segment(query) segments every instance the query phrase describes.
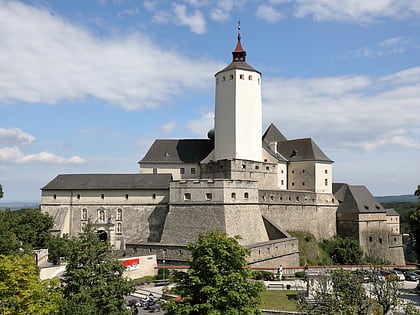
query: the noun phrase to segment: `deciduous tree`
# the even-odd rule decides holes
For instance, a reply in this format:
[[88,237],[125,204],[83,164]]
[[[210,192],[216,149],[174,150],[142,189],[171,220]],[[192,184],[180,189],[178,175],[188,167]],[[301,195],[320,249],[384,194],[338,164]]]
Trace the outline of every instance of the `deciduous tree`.
[[190,267],[187,272],[175,272],[174,277],[176,284],[176,293],[181,296],[182,300],[172,300],[164,306],[168,314],[191,314],[234,315],[259,314],[258,306],[261,294],[264,289],[262,284],[254,280],[250,280],[251,272],[247,265],[246,256],[249,252],[239,244],[236,238],[229,237],[224,233],[213,231],[199,235],[197,242],[188,244],[187,248],[191,252]]
[[64,288],[64,302],[61,309],[62,314],[81,314],[85,315],[96,314],[118,315],[125,314],[125,302],[123,297],[134,290],[132,282],[122,276],[125,268],[120,262],[112,257],[110,244],[106,241],[101,241],[94,229],[93,225],[88,224],[84,232],[77,238],[71,240],[69,248],[68,261],[65,272],[63,276]]
[[359,242],[355,239],[350,237],[342,237],[337,235],[329,240],[325,240],[320,244],[323,248],[330,256],[336,264],[345,265],[361,264],[363,260],[363,251],[360,246]]
[[17,256],[19,255],[9,256],[0,255],[0,314],[7,315],[49,315],[58,314],[59,304],[61,297],[58,280],[40,280],[37,267],[33,257],[29,255]]

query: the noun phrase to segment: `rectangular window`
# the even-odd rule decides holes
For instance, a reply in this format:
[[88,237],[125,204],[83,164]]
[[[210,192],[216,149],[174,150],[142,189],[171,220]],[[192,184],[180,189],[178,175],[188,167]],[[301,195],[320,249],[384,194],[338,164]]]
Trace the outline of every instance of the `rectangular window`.
[[101,199],[104,199],[104,194],[101,194]]
[[325,179],[325,186],[328,186],[328,179]]
[[248,199],[249,197],[249,196],[248,192],[245,192],[244,195],[244,199]]
[[184,200],[191,200],[191,194],[189,193],[184,193]]
[[128,194],[125,194],[125,199],[128,200],[129,196]]
[[249,75],[248,78],[250,80],[252,80],[252,75]]
[[56,199],[57,197],[55,193],[53,196],[53,199]]
[[196,168],[191,168],[191,173],[192,175],[196,174]]
[[244,80],[244,75],[242,74],[240,74],[240,79]]
[[212,194],[210,193],[206,193],[206,200],[211,200],[212,198]]
[[236,199],[236,193],[232,192],[231,194],[231,198],[234,199]]
[[157,168],[153,168],[153,174],[157,174]]
[[80,199],[80,194],[77,194],[77,199]]
[[156,194],[152,194],[152,199],[156,199]]
[[180,168],[180,173],[181,175],[185,174],[185,168]]

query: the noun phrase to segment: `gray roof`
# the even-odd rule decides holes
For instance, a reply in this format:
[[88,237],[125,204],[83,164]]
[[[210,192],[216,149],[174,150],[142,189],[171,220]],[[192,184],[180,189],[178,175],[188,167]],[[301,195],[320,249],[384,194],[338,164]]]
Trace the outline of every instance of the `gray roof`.
[[369,213],[373,213],[384,212],[386,211],[378,201],[376,200],[365,186],[354,185],[350,185],[343,183],[333,183],[333,193],[335,197],[339,202],[337,212]]
[[153,144],[143,158],[139,163],[198,163],[206,157],[214,149],[214,142],[209,139],[171,139],[167,140],[157,139]]
[[334,162],[328,158],[316,144],[311,138],[304,138],[302,139],[298,139],[285,141],[277,143],[277,151],[283,156],[287,159],[292,162],[299,161],[317,161]]
[[392,208],[388,208],[390,209],[385,209],[387,214],[387,216],[400,216],[398,212],[394,209]]
[[244,61],[233,61],[233,62],[220,71],[215,74],[216,75],[221,72],[222,72],[234,69],[239,69],[251,71],[254,71],[260,74],[262,73],[258,71]]
[[45,186],[41,190],[77,190],[116,189],[167,189],[172,178],[172,174],[60,174]]
[[268,143],[273,142],[280,142],[287,141],[287,139],[278,129],[272,122],[265,132],[262,138],[263,140],[264,141]]

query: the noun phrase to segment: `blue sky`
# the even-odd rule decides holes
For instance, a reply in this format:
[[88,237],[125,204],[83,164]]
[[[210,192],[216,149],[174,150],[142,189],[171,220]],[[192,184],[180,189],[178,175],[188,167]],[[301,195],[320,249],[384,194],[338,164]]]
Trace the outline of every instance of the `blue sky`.
[[231,51],[235,48],[237,20],[241,21],[242,44],[247,53],[247,62],[263,73],[263,129],[273,122],[288,139],[311,137],[334,162],[334,181],[366,186],[375,195],[412,194],[420,181],[420,37],[420,1],[406,0],[181,0],[175,1],[153,0],[42,0],[12,1],[0,0],[0,180],[5,192],[3,201],[40,199],[40,188],[60,173],[138,173],[138,162],[155,138],[203,138],[212,127],[214,106],[214,74],[231,61]]

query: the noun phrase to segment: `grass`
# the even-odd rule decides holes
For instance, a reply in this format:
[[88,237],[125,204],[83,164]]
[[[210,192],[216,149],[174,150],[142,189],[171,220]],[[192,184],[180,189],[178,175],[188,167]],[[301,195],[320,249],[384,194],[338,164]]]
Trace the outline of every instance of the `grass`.
[[292,290],[265,290],[262,295],[262,302],[260,305],[260,309],[282,310],[287,311],[298,311],[297,306],[297,295],[302,291]]

